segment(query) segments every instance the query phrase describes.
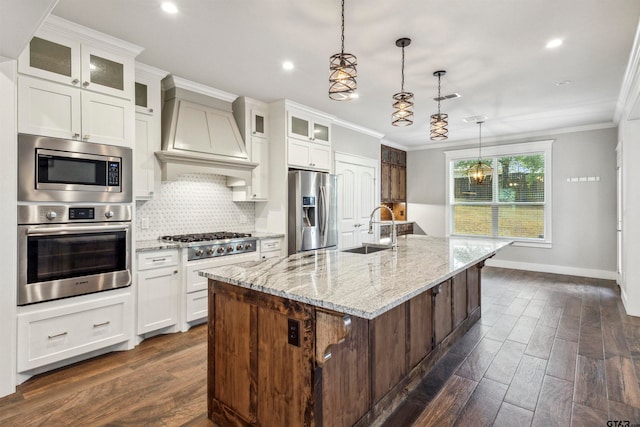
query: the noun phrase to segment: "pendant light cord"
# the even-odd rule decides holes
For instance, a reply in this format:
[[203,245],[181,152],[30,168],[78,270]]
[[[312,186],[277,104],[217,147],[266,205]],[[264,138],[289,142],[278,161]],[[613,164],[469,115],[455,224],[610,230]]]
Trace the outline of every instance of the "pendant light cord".
[[482,149],[481,140],[481,135],[482,123],[484,122],[479,122],[479,154],[478,161],[481,162],[481,147]]
[[441,89],[441,76],[442,75],[438,74],[438,115],[440,118],[441,112],[440,107]]
[[341,3],[341,53],[344,54],[344,7],[344,0],[342,0]]
[[404,45],[402,47],[402,57],[401,76],[401,92],[404,92],[404,64],[405,60]]

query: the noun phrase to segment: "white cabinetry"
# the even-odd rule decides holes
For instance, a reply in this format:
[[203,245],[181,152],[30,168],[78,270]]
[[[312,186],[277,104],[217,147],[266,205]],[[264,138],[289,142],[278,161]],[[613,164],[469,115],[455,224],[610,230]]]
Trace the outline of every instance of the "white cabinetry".
[[324,171],[330,171],[331,167],[331,126],[330,121],[320,116],[294,107],[287,109],[287,160],[288,166],[296,168]]
[[293,139],[289,139],[288,144],[288,165],[292,167],[324,171],[329,171],[331,168],[331,148],[330,146],[309,142],[301,141]]
[[131,101],[81,90],[60,84],[20,75],[18,79],[18,132],[70,139],[80,139],[84,141],[126,146],[130,146],[133,136],[133,106]]
[[259,101],[244,97],[239,97],[233,104],[233,112],[241,134],[245,142],[245,146],[251,161],[258,164],[252,171],[251,182],[246,185],[233,187],[233,201],[266,201],[269,196],[269,151],[267,106]]
[[178,321],[178,300],[179,286],[178,263],[179,257],[176,249],[148,252],[142,252],[138,254],[138,271],[137,275],[138,297],[138,308],[137,331],[139,335],[176,325]]
[[260,242],[260,253],[261,259],[267,259],[281,256],[281,251],[283,239],[281,238],[270,238],[268,239],[262,239]]
[[17,364],[18,372],[23,372],[126,341],[130,338],[127,332],[131,319],[129,305],[129,293],[120,295],[75,303],[71,303],[46,309],[32,309],[18,314],[18,341]]
[[140,63],[136,63],[135,94],[135,138],[134,161],[134,194],[137,199],[149,199],[153,196],[160,179],[160,165],[154,153],[161,149],[161,80],[169,73]]
[[300,112],[293,110],[289,110],[287,115],[288,117],[288,137],[330,145],[331,141],[330,136],[331,126],[330,122],[319,117],[308,113]]
[[[96,36],[105,40],[108,45],[102,48],[90,40],[82,41],[87,34],[87,29],[51,16],[20,56],[18,62],[18,69],[21,73],[61,83],[73,87],[81,87],[87,90],[132,100],[134,92],[134,56],[140,52],[140,48],[110,37],[91,32],[89,37]],[[78,36],[68,37],[61,34],[68,33],[70,27],[78,31]],[[113,52],[116,50],[126,50],[120,54]],[[126,51],[135,51],[133,55]]]
[[139,47],[77,25],[51,15],[20,56],[18,62],[19,77],[18,106],[18,132],[117,145],[131,146],[134,138],[134,58],[141,51]]

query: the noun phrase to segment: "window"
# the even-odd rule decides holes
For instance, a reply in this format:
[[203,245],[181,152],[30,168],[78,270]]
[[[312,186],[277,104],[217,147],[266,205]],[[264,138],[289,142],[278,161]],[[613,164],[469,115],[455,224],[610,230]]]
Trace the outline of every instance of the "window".
[[478,148],[450,151],[445,152],[448,175],[448,230],[450,235],[506,238],[515,239],[518,243],[539,246],[551,246],[551,141],[540,141],[530,143],[505,145],[483,148],[482,162],[488,164],[491,168],[484,183],[478,183],[469,177],[469,169],[477,163]]

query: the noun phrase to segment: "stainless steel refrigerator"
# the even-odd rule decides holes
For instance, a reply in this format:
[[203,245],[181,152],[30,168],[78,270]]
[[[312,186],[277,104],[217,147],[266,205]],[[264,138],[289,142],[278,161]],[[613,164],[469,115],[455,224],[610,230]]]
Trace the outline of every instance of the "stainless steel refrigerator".
[[291,254],[303,251],[337,246],[338,242],[337,213],[337,176],[326,173],[306,171],[289,171],[288,176],[288,253]]

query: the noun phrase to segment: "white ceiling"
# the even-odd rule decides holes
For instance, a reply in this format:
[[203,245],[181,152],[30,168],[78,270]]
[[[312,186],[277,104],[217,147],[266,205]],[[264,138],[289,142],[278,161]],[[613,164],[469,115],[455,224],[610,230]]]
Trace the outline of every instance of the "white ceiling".
[[[612,122],[614,110],[640,15],[640,0],[416,0],[392,1],[346,0],[345,50],[358,56],[358,100],[335,102],[327,97],[329,57],[340,50],[340,0],[174,0],[180,11],[174,16],[160,11],[160,0],[59,0],[53,14],[144,47],[138,60],[184,78],[226,91],[270,102],[284,97],[332,114],[344,120],[385,134],[385,140],[413,149],[428,147],[428,116],[436,112],[437,79],[431,73],[442,68],[448,72],[442,79],[442,94],[458,92],[463,98],[443,101],[442,112],[449,114],[449,141],[474,140],[477,136],[477,124],[462,122],[466,116],[488,115],[482,134],[488,138]],[[399,129],[390,125],[392,95],[400,90],[400,48],[395,46],[395,39],[408,36],[413,41],[405,51],[405,89],[415,93],[415,124]],[[563,38],[564,45],[552,50],[544,48],[548,39]],[[286,73],[280,66],[284,60],[294,61],[296,69]],[[567,80],[573,83],[561,86],[555,84]]]

